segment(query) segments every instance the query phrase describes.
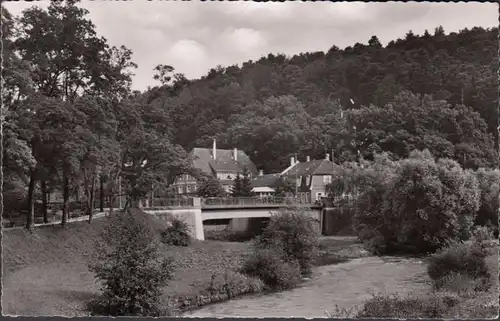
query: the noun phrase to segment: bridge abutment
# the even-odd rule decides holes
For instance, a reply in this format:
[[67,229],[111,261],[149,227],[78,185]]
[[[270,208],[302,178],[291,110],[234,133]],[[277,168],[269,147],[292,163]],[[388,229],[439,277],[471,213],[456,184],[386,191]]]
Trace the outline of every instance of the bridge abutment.
[[145,212],[149,214],[153,215],[160,219],[170,221],[175,218],[184,221],[188,225],[190,234],[194,239],[203,241],[205,240],[204,235],[203,223],[200,198],[193,198],[193,206],[189,208],[168,209],[154,210],[146,210]]

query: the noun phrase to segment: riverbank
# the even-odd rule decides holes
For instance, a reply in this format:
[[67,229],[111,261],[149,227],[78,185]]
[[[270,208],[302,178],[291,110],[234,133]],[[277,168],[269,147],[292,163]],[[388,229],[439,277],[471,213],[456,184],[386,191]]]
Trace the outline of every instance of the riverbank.
[[331,265],[315,267],[312,278],[304,282],[298,287],[288,291],[276,293],[246,296],[221,303],[210,305],[185,313],[184,316],[195,317],[302,317],[308,318],[323,317],[337,305],[343,309],[349,310],[359,306],[372,297],[372,294],[397,292],[402,293],[424,293],[428,291],[429,283],[426,273],[426,264],[420,260],[412,258],[384,257],[375,257],[374,256],[353,259],[347,262]]
[[[45,316],[83,316],[88,315],[85,304],[99,295],[99,285],[95,283],[94,275],[88,270],[94,241],[98,236],[106,219],[94,220],[91,224],[84,222],[77,222],[70,224],[65,228],[58,226],[39,227],[34,234],[29,234],[26,230],[20,229],[5,230],[3,241],[3,313],[8,315]],[[174,274],[174,278],[164,290],[163,302],[181,302],[198,296],[209,289],[213,282],[213,274],[218,279],[223,279],[228,266],[233,271],[237,271],[245,259],[252,251],[250,243],[208,241],[200,242],[195,241],[190,247],[174,247],[161,244],[161,251],[165,256],[174,258],[176,270]],[[367,255],[355,237],[328,238],[321,238],[321,261],[317,264],[329,264],[341,262],[360,255]],[[148,223],[158,233],[165,228],[164,223],[149,216],[144,216]],[[242,279],[238,277],[234,281],[241,285]]]

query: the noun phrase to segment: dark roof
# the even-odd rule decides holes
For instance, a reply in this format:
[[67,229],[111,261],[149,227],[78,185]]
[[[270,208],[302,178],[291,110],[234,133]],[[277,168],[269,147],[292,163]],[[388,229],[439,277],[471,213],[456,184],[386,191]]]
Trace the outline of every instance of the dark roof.
[[251,186],[254,187],[269,187],[276,186],[280,178],[280,173],[275,173],[273,174],[268,174],[260,176],[258,176],[251,181]]
[[211,148],[194,148],[192,153],[195,157],[194,163],[194,167],[208,174],[212,174],[212,170],[218,172],[224,171],[231,172],[242,172],[245,166],[254,178],[258,173],[257,169],[255,165],[244,151],[240,150],[237,151],[237,161],[234,160],[233,155],[233,150],[217,149],[216,152],[216,160],[213,159],[212,150]]
[[297,164],[288,171],[288,172],[283,175],[290,178],[292,178],[296,176],[301,177],[301,176],[322,175],[329,175],[333,174],[333,169],[339,166],[326,159],[320,160],[315,160],[308,162],[302,162]]

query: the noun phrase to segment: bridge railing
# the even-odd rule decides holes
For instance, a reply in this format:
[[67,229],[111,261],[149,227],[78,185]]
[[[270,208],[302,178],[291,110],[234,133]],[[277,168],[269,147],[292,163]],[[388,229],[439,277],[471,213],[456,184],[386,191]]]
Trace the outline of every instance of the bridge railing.
[[194,202],[193,198],[156,198],[152,200],[151,208],[152,207],[177,207],[181,208],[186,207],[192,207],[194,206]]
[[293,204],[298,203],[296,199],[288,197],[229,197],[227,198],[205,198],[201,200],[202,207],[223,206],[257,206],[276,205]]

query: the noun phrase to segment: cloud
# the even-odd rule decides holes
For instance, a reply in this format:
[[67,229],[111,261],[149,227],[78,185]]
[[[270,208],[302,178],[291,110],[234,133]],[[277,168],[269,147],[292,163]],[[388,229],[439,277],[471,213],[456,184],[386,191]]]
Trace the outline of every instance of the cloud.
[[[161,63],[170,65],[190,78],[198,78],[217,65],[230,65],[256,59],[271,52],[291,54],[309,51],[327,50],[333,45],[344,48],[357,42],[366,43],[372,35],[377,35],[383,44],[403,36],[410,30],[420,35],[426,29],[432,32],[436,26],[442,25],[447,33],[474,26],[493,27],[498,26],[498,5],[494,3],[453,3],[409,2],[405,3],[325,2],[302,2],[296,1],[259,3],[250,1],[226,2],[137,1],[86,1],[79,4],[90,11],[89,16],[96,26],[97,33],[106,37],[111,45],[125,45],[134,52],[133,59],[139,66],[134,77],[134,88],[143,89],[154,83],[152,78],[154,66]],[[22,9],[32,6],[30,2],[10,2],[5,5],[12,14],[19,14]],[[38,6],[46,8],[49,2],[36,2]]]

